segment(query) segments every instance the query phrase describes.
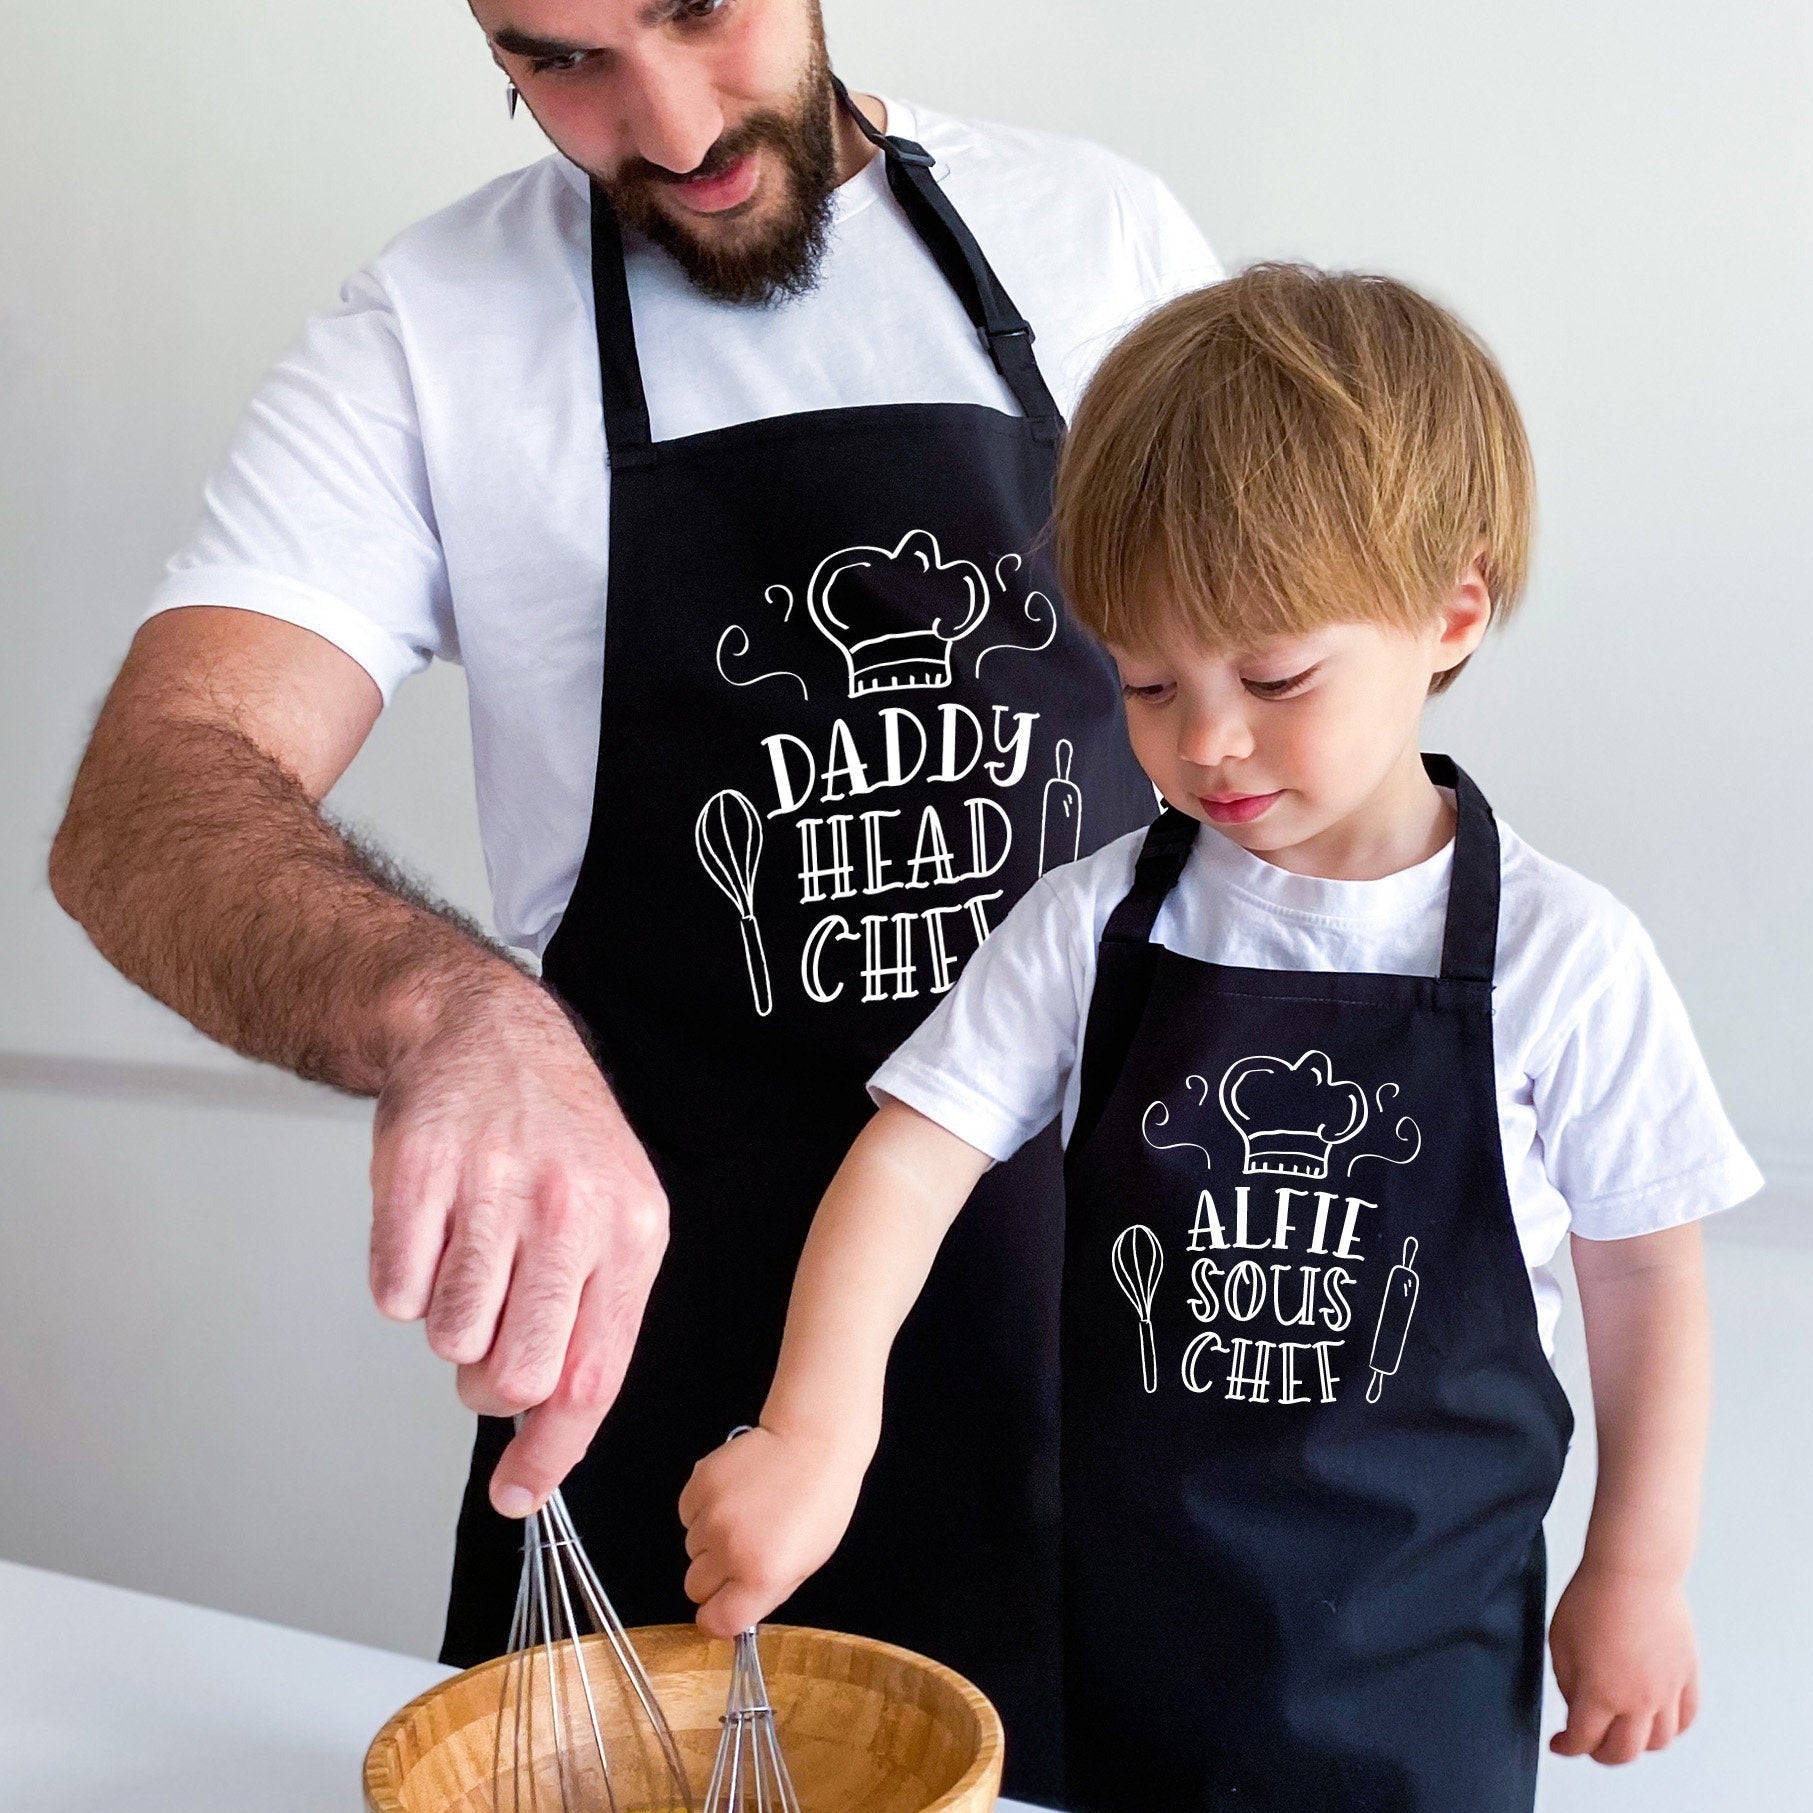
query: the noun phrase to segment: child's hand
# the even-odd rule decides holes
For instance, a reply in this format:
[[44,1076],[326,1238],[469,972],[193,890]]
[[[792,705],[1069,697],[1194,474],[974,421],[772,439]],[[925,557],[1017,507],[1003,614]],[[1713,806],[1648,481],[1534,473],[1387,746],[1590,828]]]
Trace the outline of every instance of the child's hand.
[[1568,1703],[1567,1726],[1550,1740],[1551,1751],[1564,1756],[1588,1754],[1603,1764],[1626,1764],[1644,1751],[1662,1749],[1693,1722],[1698,1704],[1697,1659],[1690,1613],[1681,1585],[1582,1563],[1562,1596],[1550,1626],[1550,1648],[1557,1682]]
[[761,1621],[832,1555],[852,1516],[869,1455],[803,1436],[756,1426],[699,1461],[678,1503],[692,1563],[685,1580],[685,1591],[700,1607],[696,1620],[709,1634],[729,1638]]

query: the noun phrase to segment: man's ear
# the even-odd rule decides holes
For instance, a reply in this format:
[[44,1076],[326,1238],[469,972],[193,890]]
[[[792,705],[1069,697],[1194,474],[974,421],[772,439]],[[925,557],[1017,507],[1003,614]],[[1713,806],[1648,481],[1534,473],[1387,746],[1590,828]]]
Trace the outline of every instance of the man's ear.
[[1474,559],[1441,607],[1440,630],[1435,651],[1438,663],[1437,672],[1451,672],[1477,650],[1491,623],[1493,604],[1489,585],[1486,577],[1483,550]]

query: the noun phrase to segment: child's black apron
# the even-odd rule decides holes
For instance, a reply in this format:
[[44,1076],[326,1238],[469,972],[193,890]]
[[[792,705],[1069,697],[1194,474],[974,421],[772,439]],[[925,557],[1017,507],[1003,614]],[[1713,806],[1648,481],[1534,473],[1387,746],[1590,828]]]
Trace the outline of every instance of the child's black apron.
[[[606,1584],[629,1623],[690,1617],[677,1498],[695,1461],[762,1408],[802,1238],[826,1184],[871,1110],[864,1081],[946,992],[969,953],[1042,871],[1150,821],[1154,796],[1129,753],[1113,666],[1063,611],[1044,546],[1061,418],[1031,349],[1032,335],[912,143],[881,138],[892,194],[963,302],[1024,414],[970,405],[899,405],[818,411],[652,443],[616,219],[593,205],[594,284],[611,489],[609,582],[598,776],[588,850],[545,973],[590,1028],[607,1071],[671,1198],[671,1241],[622,1395],[565,1491]],[[848,1540],[781,1615],[889,1639],[935,1655],[974,1679],[1004,1712],[1019,1791],[1048,1796],[1058,1788],[1057,1298],[1061,1272],[1061,1156],[1052,1135],[990,1175],[943,1256],[894,1356],[882,1445]],[[484,1486],[509,1424],[482,1426],[461,1525],[445,1656],[465,1664],[502,1647],[515,1591],[521,1528],[490,1513]]]
[[1063,1304],[1067,1714],[1072,1791],[1082,1808],[1261,1813],[1528,1813],[1535,1789],[1544,1609],[1543,1522],[1572,1430],[1568,1403],[1543,1353],[1505,1181],[1495,1087],[1491,1005],[1500,877],[1496,822],[1478,789],[1446,758],[1430,756],[1430,776],[1455,790],[1459,814],[1440,978],[1243,969],[1196,961],[1149,942],[1160,907],[1183,870],[1199,825],[1172,809],[1147,834],[1131,889],[1107,923],[1087,1029],[1078,1114],[1068,1153],[1068,1234]]

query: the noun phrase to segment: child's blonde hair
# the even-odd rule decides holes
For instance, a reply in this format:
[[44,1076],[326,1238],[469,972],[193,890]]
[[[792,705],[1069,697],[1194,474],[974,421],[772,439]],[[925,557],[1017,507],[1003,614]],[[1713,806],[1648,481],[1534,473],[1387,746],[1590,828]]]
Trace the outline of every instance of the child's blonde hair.
[[1102,364],[1077,411],[1058,473],[1055,528],[1059,563],[1074,611],[1104,641],[1137,652],[1178,628],[1219,649],[1250,647],[1264,638],[1362,619],[1420,628],[1478,558],[1499,620],[1513,609],[1525,581],[1533,508],[1533,464],[1516,404],[1491,354],[1449,313],[1397,280],[1290,264],[1258,264],[1226,282],[1174,299],[1123,339]]

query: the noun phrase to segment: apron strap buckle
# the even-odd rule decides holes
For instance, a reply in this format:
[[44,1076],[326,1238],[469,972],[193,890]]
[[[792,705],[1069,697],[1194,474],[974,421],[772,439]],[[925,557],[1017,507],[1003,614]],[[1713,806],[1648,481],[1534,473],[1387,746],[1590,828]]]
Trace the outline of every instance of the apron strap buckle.
[[935,165],[935,159],[921,144],[905,138],[890,136],[888,142],[898,159],[903,163],[920,169],[931,170]]
[[981,326],[977,328],[978,338],[984,350],[993,357],[997,352],[997,343],[1023,337],[1029,348],[1036,339],[1036,333],[1030,323],[1023,321],[1001,326]]

